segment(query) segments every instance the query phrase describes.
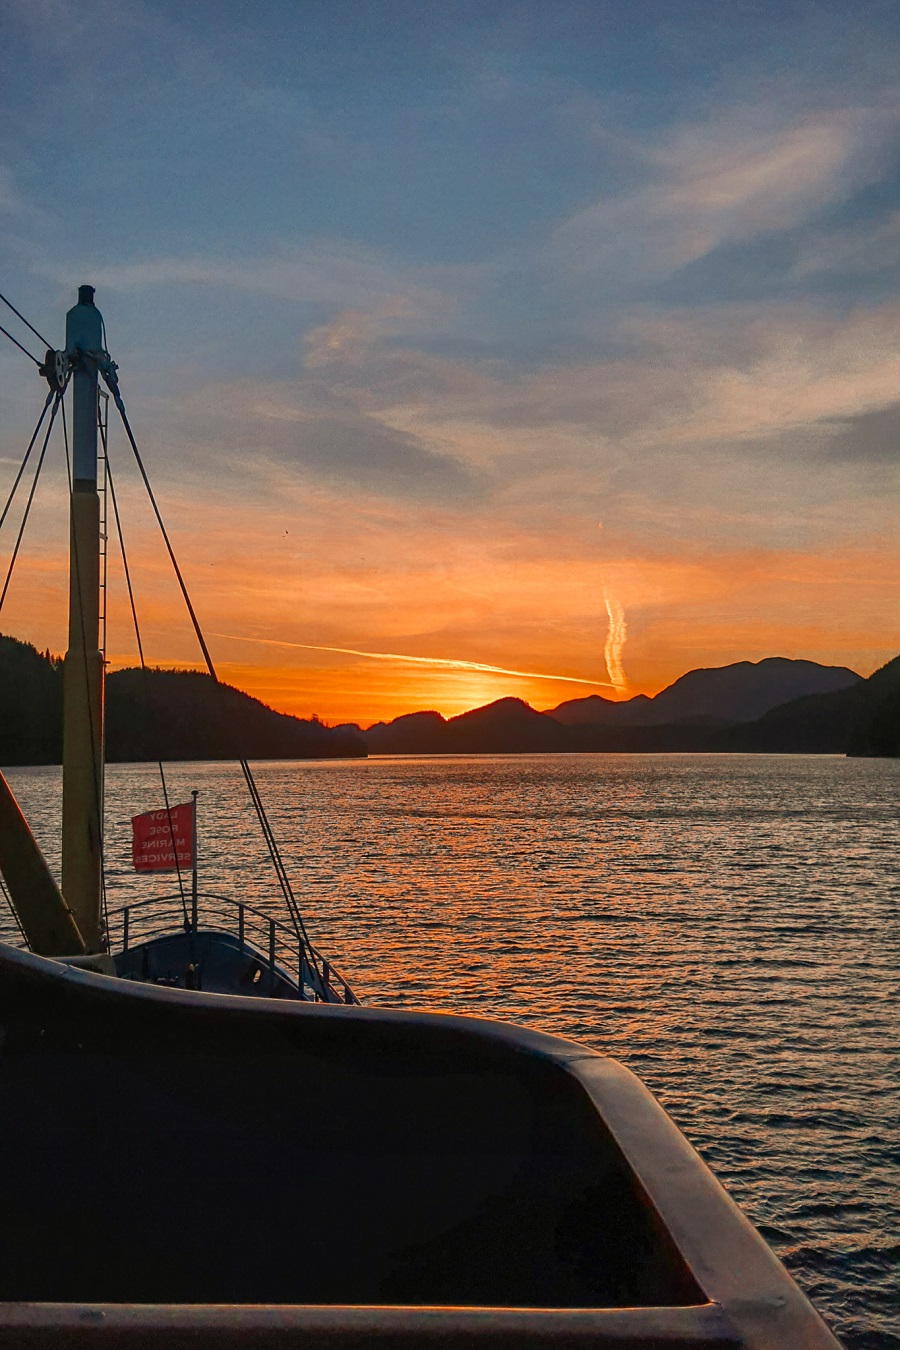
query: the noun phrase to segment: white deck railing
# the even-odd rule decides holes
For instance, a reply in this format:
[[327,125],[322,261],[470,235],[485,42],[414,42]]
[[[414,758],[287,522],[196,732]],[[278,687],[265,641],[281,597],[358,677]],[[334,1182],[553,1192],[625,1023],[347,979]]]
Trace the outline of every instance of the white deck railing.
[[213,929],[231,934],[241,946],[245,944],[263,955],[271,969],[279,968],[295,982],[304,997],[331,1003],[358,1004],[359,1000],[337,968],[291,926],[245,903],[224,895],[201,892],[195,897],[175,892],[109,910],[109,951],[127,951],[130,947],[179,931],[188,932]]

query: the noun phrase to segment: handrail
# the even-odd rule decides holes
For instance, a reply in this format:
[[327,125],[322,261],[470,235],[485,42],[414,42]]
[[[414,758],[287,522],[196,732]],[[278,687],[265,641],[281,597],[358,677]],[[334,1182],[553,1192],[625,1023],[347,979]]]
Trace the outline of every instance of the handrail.
[[[222,909],[237,911],[236,935],[240,944],[253,941],[272,970],[278,963],[292,972],[296,968],[296,982],[301,994],[305,984],[312,989],[314,997],[322,1001],[359,1004],[359,1000],[346,979],[332,962],[325,957],[290,925],[262,910],[220,893],[199,892],[198,909],[206,908],[207,916],[223,921]],[[185,925],[179,892],[169,892],[125,905],[109,912],[110,927],[120,921],[123,952],[134,942],[143,942],[172,929],[174,918],[178,920],[178,927],[190,932],[190,925]],[[165,928],[147,921],[143,912],[168,908]],[[177,916],[172,913],[172,906],[177,906]]]
[[[234,907],[241,907],[248,913],[252,913],[268,922],[272,916],[268,912],[237,900],[232,897],[218,893],[205,891],[199,891],[197,900],[204,899],[211,900]],[[132,913],[137,910],[157,905],[169,901],[176,901],[180,904],[180,895],[179,891],[175,891],[142,900],[128,903],[117,910],[112,911],[113,916],[122,914],[126,908]],[[293,933],[293,927],[276,918],[276,926],[285,931]]]

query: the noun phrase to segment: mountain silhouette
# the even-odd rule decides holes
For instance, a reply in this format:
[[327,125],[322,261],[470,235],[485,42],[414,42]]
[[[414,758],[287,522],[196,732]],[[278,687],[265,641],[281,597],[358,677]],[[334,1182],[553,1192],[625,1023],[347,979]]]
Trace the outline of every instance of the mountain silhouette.
[[169,760],[323,758],[365,756],[366,744],[351,732],[330,729],[315,719],[307,720],[280,713],[230,685],[215,682],[208,674],[192,671],[123,669],[110,674],[106,681],[106,741],[108,762],[157,759]]
[[[373,754],[521,753],[526,752],[712,752],[745,751],[875,754],[897,754],[897,705],[900,694],[900,657],[865,680],[846,668],[770,658],[762,662],[688,673],[653,700],[640,696],[619,705],[595,696],[560,705],[569,721],[559,720],[557,712],[541,714],[519,699],[502,699],[448,720],[433,712],[410,714],[359,732]],[[827,690],[783,702],[751,720],[725,717],[723,710],[742,712],[767,704],[778,688],[807,687],[811,684]],[[672,696],[661,705],[671,710],[671,721],[655,721],[664,693]],[[607,719],[609,711],[618,707],[625,717],[617,723]],[[657,712],[647,715],[647,705],[657,704]]]
[[[126,669],[109,674],[106,683],[107,758],[112,761],[260,758],[326,758],[386,754],[437,754],[652,751],[843,753],[894,756],[900,754],[900,660],[899,656],[864,680],[849,669],[775,658],[688,673],[652,699],[642,696],[618,703],[597,696],[565,702],[549,713],[536,710],[519,698],[504,698],[449,719],[434,711],[415,712],[362,730],[353,723],[334,728],[277,712],[247,694],[198,672]],[[0,763],[8,765],[60,763],[62,738],[62,667],[60,659],[0,634]],[[772,706],[770,701],[780,691],[800,687],[807,692]],[[762,715],[747,716],[763,705]]]
[[[379,722],[373,725],[364,733],[364,739],[371,753],[401,754],[406,753],[443,753],[446,719],[436,711],[423,711],[400,716],[389,723]],[[358,735],[363,735],[358,726],[351,725],[351,729]]]
[[[897,676],[895,685],[883,693],[879,692],[873,709],[869,718],[860,718],[852,730],[847,754],[854,756],[900,757],[900,672],[894,672]],[[885,670],[891,670],[889,665]]]
[[[365,743],[354,732],[333,730],[314,720],[299,719],[273,710],[250,696],[199,672],[126,669],[108,674],[105,684],[106,752],[108,761],[233,759],[239,757],[259,759],[357,757],[367,754]],[[15,639],[0,634],[0,763],[6,765],[60,763],[62,743],[62,661]]]
[[487,753],[531,752],[554,751],[567,748],[567,737],[564,729],[551,717],[533,709],[522,699],[507,697],[451,718],[446,725],[449,743],[457,753],[467,753],[481,747],[489,747]]
[[389,723],[379,722],[360,733],[372,753],[393,754],[416,753],[516,753],[524,751],[555,751],[568,749],[567,735],[563,728],[550,717],[533,709],[521,699],[508,697],[448,719],[433,711],[403,715]]
[[652,698],[642,695],[624,701],[612,701],[595,695],[562,703],[549,711],[555,719],[567,725],[636,726],[678,722],[683,719],[701,717],[738,722],[753,721],[779,705],[806,695],[830,693],[861,681],[861,677],[846,667],[825,666],[811,661],[772,657],[757,662],[743,661],[716,668],[701,668],[688,672]]
[[[891,709],[897,710],[897,697],[900,692],[900,657],[896,657],[869,677],[841,690],[799,698],[771,710],[753,723],[731,727],[721,734],[722,749],[811,753],[891,754],[897,751],[868,749],[869,744],[889,740],[891,732]],[[897,739],[897,724],[893,722],[894,743]]]

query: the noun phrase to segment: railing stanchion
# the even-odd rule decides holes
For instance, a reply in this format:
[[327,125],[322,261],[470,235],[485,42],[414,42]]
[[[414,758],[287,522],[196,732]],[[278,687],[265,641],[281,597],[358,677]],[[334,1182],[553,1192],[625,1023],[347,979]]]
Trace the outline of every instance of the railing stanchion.
[[[278,942],[282,941],[282,955],[288,964],[293,941],[297,941],[297,971],[299,996],[307,1000],[353,1004],[359,1002],[342,973],[299,933],[254,907],[222,895],[206,894],[204,898],[219,919],[223,905],[238,911],[237,931],[240,954],[246,955],[248,947],[261,956],[262,969],[268,967],[271,986],[275,985]],[[131,932],[131,909],[135,910],[137,922],[135,937],[141,946],[173,930],[172,904],[180,900],[178,893],[133,903],[115,911],[122,916],[122,953],[130,950]],[[312,991],[307,996],[304,971]],[[226,931],[235,933],[229,921]]]
[[198,870],[197,847],[197,810],[198,790],[192,790],[193,801],[191,850],[192,857],[191,904],[191,922],[192,932],[196,935],[198,928]]

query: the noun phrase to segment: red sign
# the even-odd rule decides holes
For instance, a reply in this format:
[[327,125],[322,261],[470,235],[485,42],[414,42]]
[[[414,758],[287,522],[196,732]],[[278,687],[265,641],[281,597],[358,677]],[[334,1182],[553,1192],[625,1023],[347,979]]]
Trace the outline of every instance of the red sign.
[[193,866],[193,801],[172,807],[138,815],[132,818],[133,834],[133,865],[137,872],[175,872],[178,868],[189,869]]

